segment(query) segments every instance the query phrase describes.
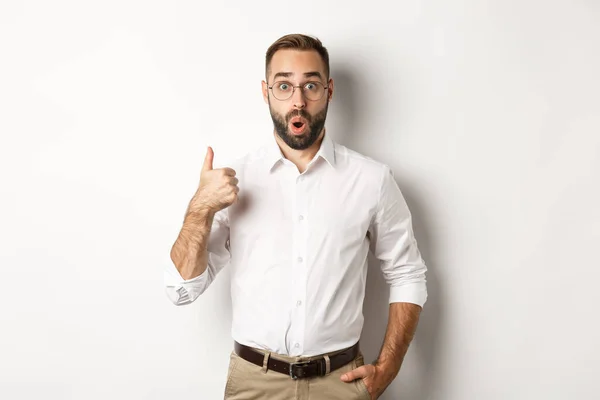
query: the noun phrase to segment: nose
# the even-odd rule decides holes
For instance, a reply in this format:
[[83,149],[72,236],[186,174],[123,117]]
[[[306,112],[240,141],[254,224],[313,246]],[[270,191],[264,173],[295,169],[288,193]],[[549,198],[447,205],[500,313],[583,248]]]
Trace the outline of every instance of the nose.
[[299,109],[303,109],[306,105],[306,100],[303,93],[302,88],[295,88],[294,92],[293,93],[292,100],[294,108]]

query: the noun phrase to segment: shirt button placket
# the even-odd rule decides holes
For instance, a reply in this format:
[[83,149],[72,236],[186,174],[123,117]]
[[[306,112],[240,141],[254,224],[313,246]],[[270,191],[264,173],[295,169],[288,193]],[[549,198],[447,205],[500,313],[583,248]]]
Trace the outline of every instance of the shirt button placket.
[[307,213],[306,207],[307,203],[306,198],[306,175],[300,175],[296,182],[296,196],[295,200],[297,217],[296,226],[295,230],[296,234],[295,248],[296,254],[296,262],[294,266],[296,281],[296,286],[294,292],[296,303],[296,309],[294,314],[297,316],[296,323],[295,338],[296,344],[295,346],[297,351],[302,352],[304,348],[305,326],[305,307],[301,307],[305,302],[306,279],[308,266],[307,261],[308,254],[306,254],[307,234],[308,234],[306,221]]

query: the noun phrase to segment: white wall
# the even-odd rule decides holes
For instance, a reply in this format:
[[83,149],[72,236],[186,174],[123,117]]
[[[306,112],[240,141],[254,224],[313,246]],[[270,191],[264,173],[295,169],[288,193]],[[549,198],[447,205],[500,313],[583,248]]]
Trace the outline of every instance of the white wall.
[[[214,2],[3,2],[0,6],[0,305],[0,399],[221,399],[230,349],[230,306],[226,271],[194,305],[175,308],[163,293],[162,272],[188,202],[195,190],[207,144],[214,147],[216,167],[271,138],[271,121],[260,94],[265,48],[284,33],[301,32],[319,36],[330,51],[336,88],[327,129],[339,143],[391,165],[413,213],[417,238],[428,266],[429,297],[415,338],[399,376],[381,399],[421,400],[598,399],[599,347],[600,211],[600,5],[594,0],[560,1],[526,0],[277,2],[236,0],[220,4]],[[368,359],[375,356],[382,341],[387,315],[387,290],[374,263],[368,284],[363,344]]]

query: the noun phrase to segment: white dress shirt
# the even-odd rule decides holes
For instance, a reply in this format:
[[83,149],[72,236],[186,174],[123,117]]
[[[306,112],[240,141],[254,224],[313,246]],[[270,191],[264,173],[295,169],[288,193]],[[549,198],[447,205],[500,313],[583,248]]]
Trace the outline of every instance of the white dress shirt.
[[381,271],[390,288],[389,302],[408,302],[423,306],[427,297],[425,273],[427,269],[421,257],[413,232],[410,211],[389,167],[334,142],[325,134],[322,144],[304,173],[300,174],[296,166],[284,157],[274,138],[271,144],[252,151],[229,166],[234,169],[239,180],[239,199],[233,205],[215,214],[208,243],[208,266],[204,274],[189,280],[184,280],[172,263],[167,265],[165,280],[167,294],[175,305],[190,304],[206,290],[222,268],[231,268],[232,324],[232,338],[242,344],[290,356],[311,356],[350,347],[359,340],[364,322],[362,311],[368,265],[367,258],[369,249],[381,262]]

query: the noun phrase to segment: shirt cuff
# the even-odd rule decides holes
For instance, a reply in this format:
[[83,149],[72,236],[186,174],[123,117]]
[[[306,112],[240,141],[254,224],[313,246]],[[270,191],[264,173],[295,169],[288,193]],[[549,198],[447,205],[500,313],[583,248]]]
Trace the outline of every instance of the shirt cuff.
[[400,302],[404,302],[416,304],[422,307],[425,303],[427,299],[427,290],[425,282],[416,282],[398,286],[394,286],[390,287],[390,292],[389,303]]
[[200,275],[188,280],[184,280],[177,269],[170,262],[164,273],[164,281],[166,293],[169,299],[176,305],[184,305],[193,302],[205,289],[207,285],[209,271],[208,268]]

